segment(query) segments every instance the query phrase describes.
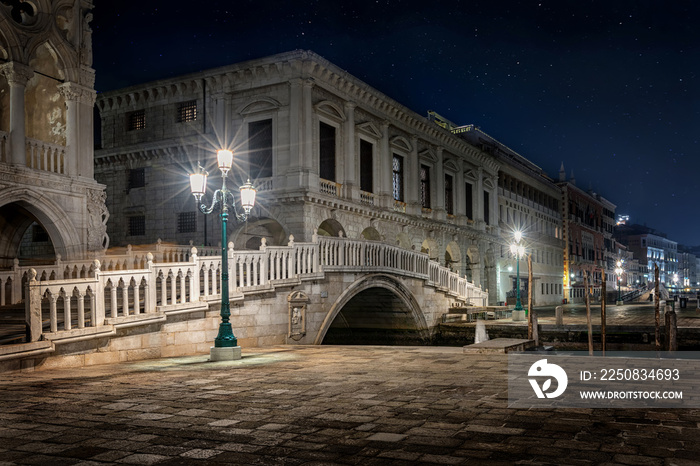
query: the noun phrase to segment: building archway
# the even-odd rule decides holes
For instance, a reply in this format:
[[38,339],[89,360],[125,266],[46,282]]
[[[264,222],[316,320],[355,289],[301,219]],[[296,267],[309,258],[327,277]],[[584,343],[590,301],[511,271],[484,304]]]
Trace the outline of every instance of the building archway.
[[273,218],[266,217],[264,218],[249,218],[248,221],[238,225],[229,237],[229,241],[233,241],[234,245],[234,249],[239,250],[243,249],[250,250],[259,250],[264,237],[267,246],[280,246],[287,245],[288,241],[288,235],[283,226]]
[[319,226],[316,233],[320,236],[330,236],[335,237],[342,236],[347,237],[346,233],[342,225],[337,220],[333,219],[325,219]]
[[362,240],[363,239],[368,240],[379,241],[382,239],[381,234],[373,227],[367,227],[362,231],[360,236]]
[[430,259],[435,261],[439,261],[439,248],[437,242],[432,238],[428,238],[423,241],[421,248],[421,252],[427,253]]
[[454,240],[447,245],[445,252],[445,257],[444,266],[457,273],[461,273],[462,260],[461,259],[461,251],[459,246]]
[[[15,257],[20,259],[20,263],[33,260],[31,253],[22,257],[20,247],[24,238],[29,238],[24,235],[32,235],[33,225],[37,225],[46,233],[48,245],[39,252],[37,259],[44,261],[53,262],[56,254],[60,254],[64,259],[78,258],[79,253],[82,249],[79,235],[70,221],[68,216],[59,205],[47,198],[27,189],[4,191],[0,196],[0,267],[11,267]],[[53,257],[48,257],[49,249],[53,249]]]
[[355,282],[346,289],[331,307],[316,337],[315,344],[416,344],[425,343],[430,339],[424,315],[412,294],[401,282],[388,275],[376,274],[363,277]]

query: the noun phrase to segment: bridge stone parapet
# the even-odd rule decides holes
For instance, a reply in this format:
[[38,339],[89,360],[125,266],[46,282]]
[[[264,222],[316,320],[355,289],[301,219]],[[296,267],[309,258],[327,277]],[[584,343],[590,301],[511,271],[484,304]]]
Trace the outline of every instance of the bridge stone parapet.
[[[374,241],[314,236],[311,242],[295,243],[292,238],[287,246],[268,247],[264,242],[259,250],[236,250],[229,244],[229,296],[234,332],[243,347],[253,347],[274,344],[320,344],[337,316],[355,297],[368,290],[378,290],[401,306],[403,320],[408,319],[419,333],[428,335],[453,302],[482,306],[488,303],[488,294],[464,278],[432,261],[425,254]],[[221,256],[200,256],[192,246],[185,262],[155,262],[153,254],[147,252],[143,268],[104,270],[98,260],[83,263],[57,264],[39,272],[32,268],[26,281],[25,302],[32,341],[49,340],[63,360],[78,364],[206,352],[216,336],[220,318],[218,314],[221,297]],[[0,355],[0,360],[23,357],[20,344],[15,353]],[[376,321],[380,312],[363,315],[367,321]],[[46,355],[41,355],[36,364],[45,364]],[[138,260],[124,263],[143,264]],[[93,339],[95,346],[84,343]]]

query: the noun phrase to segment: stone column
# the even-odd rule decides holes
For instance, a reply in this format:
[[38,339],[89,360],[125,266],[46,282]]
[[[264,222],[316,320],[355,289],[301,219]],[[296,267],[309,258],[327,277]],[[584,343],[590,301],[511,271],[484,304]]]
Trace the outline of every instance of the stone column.
[[490,203],[491,203],[489,211],[490,211],[490,225],[494,228],[493,233],[498,235],[499,221],[499,212],[497,180],[496,176],[491,178],[493,184],[495,187],[490,195]]
[[418,138],[415,136],[411,136],[411,142],[412,148],[407,161],[407,181],[405,186],[406,190],[405,194],[407,206],[407,214],[420,215],[421,211],[420,192],[420,165],[418,153]]
[[11,164],[17,166],[26,166],[25,115],[25,104],[24,97],[26,84],[33,76],[33,70],[26,65],[16,62],[10,62],[0,66],[0,71],[7,79],[10,89],[10,132],[9,139]]
[[483,172],[483,168],[479,167],[477,170],[476,195],[476,201],[475,211],[473,212],[475,221],[479,229],[483,230],[484,224],[484,195]]
[[298,187],[302,185],[301,173],[303,172],[302,161],[302,150],[301,146],[302,136],[302,80],[297,78],[289,81],[290,90],[289,119],[289,166],[287,172],[287,185],[290,187]]
[[308,183],[309,187],[313,186],[317,191],[319,184],[319,162],[317,156],[314,156],[314,149],[313,138],[314,130],[313,126],[314,122],[313,116],[312,91],[314,84],[311,80],[304,80],[302,87],[302,106],[303,128],[303,136],[301,142],[301,165],[304,172],[308,173],[309,178]]
[[93,111],[96,94],[93,89],[73,82],[66,82],[57,87],[66,104],[66,174],[73,176],[82,176],[92,179],[94,175],[94,162],[91,149],[94,145],[93,124],[94,126]]
[[346,115],[346,119],[344,123],[344,155],[344,194],[346,198],[357,201],[359,198],[359,178],[357,170],[358,164],[358,160],[355,143],[356,139],[355,130],[355,122],[354,111],[356,104],[352,102],[346,102],[344,107]]
[[456,175],[454,190],[455,199],[454,202],[454,212],[457,217],[464,217],[466,211],[465,202],[466,196],[465,191],[464,168],[464,162],[461,158],[458,161],[458,171]]
[[445,198],[445,182],[443,147],[437,147],[436,150],[437,160],[435,168],[435,203],[434,210],[436,214],[436,219],[444,221],[446,219]]
[[381,199],[380,204],[384,207],[391,209],[393,208],[393,194],[392,171],[393,155],[389,146],[389,125],[388,121],[383,121],[380,126],[382,137],[380,141],[379,160],[381,161],[380,170],[380,174],[379,195]]

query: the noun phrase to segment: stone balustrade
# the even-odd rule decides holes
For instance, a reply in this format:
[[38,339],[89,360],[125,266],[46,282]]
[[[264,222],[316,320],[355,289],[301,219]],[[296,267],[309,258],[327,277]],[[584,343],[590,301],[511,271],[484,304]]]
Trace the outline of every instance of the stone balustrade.
[[[30,321],[33,342],[43,335],[47,340],[76,335],[75,329],[81,329],[80,336],[85,337],[92,328],[97,335],[103,326],[124,324],[137,325],[139,321],[150,322],[155,316],[201,308],[221,298],[221,256],[199,256],[197,248],[191,246],[186,261],[154,263],[154,254],[146,253],[143,266],[133,269],[116,268],[105,271],[99,261],[62,263],[58,258],[57,264],[40,268],[27,268],[27,313],[38,317]],[[475,305],[487,305],[487,293],[450,270],[429,259],[428,255],[379,242],[338,237],[320,237],[314,234],[312,242],[296,243],[291,235],[287,246],[267,246],[264,240],[259,250],[236,250],[229,243],[228,258],[231,298],[262,290],[273,292],[278,285],[287,290],[291,281],[323,280],[326,273],[384,273],[421,279],[428,286]],[[43,319],[50,322],[48,331],[40,326]],[[129,252],[131,257],[139,257],[131,263],[140,263],[141,256]],[[106,256],[105,260],[115,264],[114,257]]]
[[66,147],[30,138],[26,138],[26,150],[27,166],[33,169],[47,171],[59,174],[66,174]]

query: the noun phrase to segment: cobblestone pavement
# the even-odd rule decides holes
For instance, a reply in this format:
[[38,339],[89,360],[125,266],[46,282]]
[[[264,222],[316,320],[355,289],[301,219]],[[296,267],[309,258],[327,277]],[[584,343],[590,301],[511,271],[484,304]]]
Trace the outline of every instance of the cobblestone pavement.
[[109,463],[150,465],[201,464],[405,465],[430,464],[573,464],[683,465],[700,464],[699,410],[507,409],[507,361],[505,355],[467,355],[459,348],[423,347],[349,347],[317,346],[244,349],[242,361],[210,363],[205,356],[154,360],[105,366],[3,374],[0,383],[0,464],[84,465]]

